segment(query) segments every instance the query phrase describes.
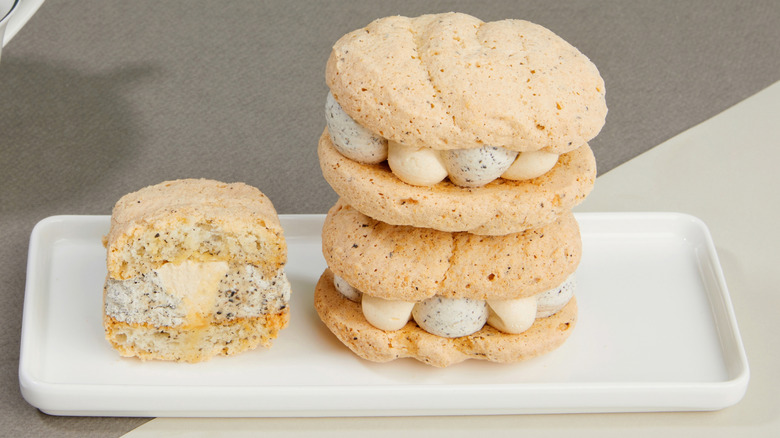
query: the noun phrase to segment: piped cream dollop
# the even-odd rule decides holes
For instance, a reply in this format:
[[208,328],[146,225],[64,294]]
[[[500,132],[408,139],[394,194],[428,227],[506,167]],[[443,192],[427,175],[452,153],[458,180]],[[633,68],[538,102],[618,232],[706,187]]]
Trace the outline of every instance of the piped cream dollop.
[[402,328],[410,319],[415,303],[396,300],[387,300],[382,298],[374,297],[362,294],[361,304],[363,313],[367,321],[374,326],[383,330],[393,331]]
[[523,180],[536,178],[548,172],[554,167],[558,160],[559,154],[542,151],[520,152],[512,164],[500,177],[512,180]]
[[341,277],[334,274],[334,284],[337,290],[344,296],[352,301],[357,302],[361,302],[362,297],[362,293],[357,289],[352,286],[348,283]]
[[537,299],[537,318],[541,318],[550,316],[556,313],[566,305],[573,296],[576,284],[572,275],[559,286],[536,295]]
[[415,322],[424,330],[432,334],[443,337],[452,338],[470,335],[480,330],[488,320],[488,311],[485,301],[465,298],[457,299],[435,296],[416,304],[412,312]]
[[387,140],[380,136],[376,135],[353,120],[350,116],[345,113],[337,101],[333,97],[329,92],[326,101],[326,120],[331,139],[337,150],[343,155],[348,158],[362,163],[371,164],[379,163],[387,159],[388,153]]
[[392,172],[400,179],[409,184],[419,186],[429,186],[439,183],[447,177],[448,173],[440,153],[434,149],[425,148],[409,147],[393,141],[388,142],[388,164]]
[[481,187],[498,178],[512,165],[518,153],[501,147],[485,146],[480,148],[462,149],[441,152],[451,182],[463,187]]
[[487,300],[489,312],[487,323],[493,327],[503,332],[513,334],[519,334],[529,329],[533,324],[536,318],[537,310],[537,296],[533,296],[525,298],[504,300]]

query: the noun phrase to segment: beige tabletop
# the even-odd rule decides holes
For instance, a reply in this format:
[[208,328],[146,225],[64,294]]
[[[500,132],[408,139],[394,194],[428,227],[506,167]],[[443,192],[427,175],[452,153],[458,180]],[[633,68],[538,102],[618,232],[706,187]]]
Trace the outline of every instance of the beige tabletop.
[[[597,64],[605,80],[610,111],[604,131],[592,143],[605,182],[615,167],[711,117],[780,80],[780,4],[773,2],[572,1],[550,2],[273,2],[239,1],[220,4],[198,1],[73,2],[49,0],[3,51],[0,67],[0,272],[5,280],[0,287],[5,317],[0,325],[0,342],[6,353],[0,364],[0,436],[120,436],[149,420],[138,418],[51,417],[39,412],[20,397],[17,372],[27,244],[33,225],[45,217],[60,214],[106,214],[121,194],[163,180],[191,176],[246,182],[262,189],[282,213],[324,213],[336,198],[319,173],[314,147],[324,124],[324,66],[332,43],[341,35],[381,16],[459,10],[485,19],[522,18],[542,24],[574,44]],[[753,307],[737,296],[733,297],[754,372],[749,393],[740,405],[712,414],[651,414],[566,416],[566,423],[534,416],[442,419],[265,420],[264,426],[283,434],[300,428],[311,433],[335,425],[355,433],[449,431],[453,434],[473,421],[502,432],[529,425],[532,430],[553,429],[561,433],[604,421],[625,432],[636,424],[656,433],[672,428],[684,429],[710,424],[741,431],[777,432],[777,410],[757,404],[779,387],[770,367],[777,364],[776,345],[759,336],[765,320],[745,317]],[[707,221],[720,200],[711,193],[700,200]],[[674,208],[649,197],[648,202],[630,209]],[[753,271],[730,270],[724,267],[730,283]],[[762,224],[773,216],[757,209]],[[721,165],[727,156],[708,157]],[[757,160],[760,169],[768,169],[768,161]],[[749,151],[750,141],[734,145]],[[220,423],[206,421],[203,431]]]

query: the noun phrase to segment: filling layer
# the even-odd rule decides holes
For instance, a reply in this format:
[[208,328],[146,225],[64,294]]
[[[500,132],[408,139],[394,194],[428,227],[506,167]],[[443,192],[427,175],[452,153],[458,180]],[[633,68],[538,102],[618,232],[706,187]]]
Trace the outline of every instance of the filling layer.
[[529,297],[509,300],[487,300],[457,299],[435,296],[419,302],[408,302],[397,300],[388,300],[364,294],[350,285],[342,278],[334,274],[334,285],[341,294],[352,301],[361,303],[363,313],[369,323],[382,330],[394,331],[403,327],[408,321],[412,320],[425,331],[435,335],[451,338],[469,335],[478,331],[486,324],[506,333],[519,334],[529,329],[537,318],[543,318],[553,315],[563,308],[573,296],[575,285],[573,275],[557,287]]
[[326,120],[332,143],[341,154],[352,160],[368,164],[375,164],[386,160],[392,172],[401,180],[409,184],[420,186],[430,186],[449,178],[452,183],[464,187],[479,187],[499,178],[514,180],[523,180],[536,178],[548,172],[557,162],[558,154],[541,151],[517,152],[494,146],[443,151],[426,148],[408,147],[399,143],[385,139],[361,126],[345,112],[329,91],[326,101]]
[[273,278],[266,278],[256,266],[249,264],[230,267],[227,262],[197,262],[188,260],[177,264],[167,263],[157,269],[126,280],[106,279],[105,314],[119,321],[134,324],[146,324],[158,327],[197,326],[259,316],[265,314],[278,313],[287,307],[290,297],[290,285],[283,270],[279,270]]

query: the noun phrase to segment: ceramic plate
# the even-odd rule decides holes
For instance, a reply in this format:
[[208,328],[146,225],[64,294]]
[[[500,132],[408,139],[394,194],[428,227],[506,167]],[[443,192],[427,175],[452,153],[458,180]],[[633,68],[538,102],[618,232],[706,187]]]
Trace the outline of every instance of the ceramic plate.
[[102,324],[102,285],[106,275],[105,251],[100,240],[109,228],[109,216],[54,216],[39,222],[31,235],[25,296],[19,372],[21,390],[26,400],[46,413],[60,415],[131,416],[209,416],[230,417],[505,414],[715,410],[737,403],[745,393],[749,376],[746,357],[719,262],[707,227],[695,217],[674,213],[578,213],[583,239],[583,258],[577,274],[579,322],[568,341],[558,350],[527,362],[504,365],[472,360],[441,370],[407,359],[381,364],[367,362],[353,355],[320,323],[313,306],[313,287],[326,266],[319,246],[323,215],[281,215],[290,252],[286,270],[292,285],[291,322],[271,347],[199,364],[148,362],[119,357],[104,340]]

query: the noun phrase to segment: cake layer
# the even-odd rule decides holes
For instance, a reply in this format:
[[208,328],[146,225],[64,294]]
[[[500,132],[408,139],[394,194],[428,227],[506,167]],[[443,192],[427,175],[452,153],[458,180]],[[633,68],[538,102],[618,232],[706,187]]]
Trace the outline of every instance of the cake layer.
[[200,261],[227,261],[232,264],[253,264],[267,276],[272,276],[286,261],[286,245],[278,218],[270,200],[257,189],[242,183],[229,184],[208,180],[185,179],[167,182],[147,187],[124,196],[118,201],[113,210],[110,230],[106,238],[108,274],[112,278],[124,280],[155,269],[166,263],[177,264],[185,260]]

